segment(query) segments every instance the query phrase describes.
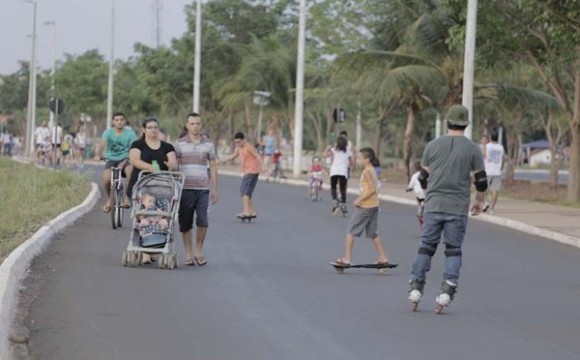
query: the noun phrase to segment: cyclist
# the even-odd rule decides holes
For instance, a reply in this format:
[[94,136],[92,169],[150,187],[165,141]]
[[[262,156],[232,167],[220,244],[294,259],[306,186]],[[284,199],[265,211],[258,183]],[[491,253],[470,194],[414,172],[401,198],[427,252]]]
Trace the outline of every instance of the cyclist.
[[[111,179],[111,167],[117,167],[121,168],[121,173],[127,178],[131,177],[132,167],[128,160],[130,147],[133,142],[138,138],[134,130],[126,125],[125,115],[122,113],[115,113],[113,116],[113,126],[104,131],[95,151],[95,160],[106,159],[105,168],[103,172],[103,183],[107,196],[107,201],[101,210],[106,213],[110,212],[112,207],[111,200],[111,189],[110,185]],[[130,205],[126,192],[121,206],[129,209]]]

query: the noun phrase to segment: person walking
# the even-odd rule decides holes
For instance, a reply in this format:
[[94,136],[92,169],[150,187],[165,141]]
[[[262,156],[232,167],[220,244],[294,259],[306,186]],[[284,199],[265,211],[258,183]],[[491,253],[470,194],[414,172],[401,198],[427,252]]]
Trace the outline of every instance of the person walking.
[[[335,213],[340,207],[340,210],[343,214],[347,214],[346,201],[346,194],[348,178],[349,168],[352,167],[352,155],[348,150],[348,146],[347,139],[342,135],[337,138],[335,147],[327,147],[324,154],[325,157],[331,157],[332,161],[329,173],[330,173],[330,182],[332,201],[332,212]],[[337,195],[337,185],[339,186],[340,192],[340,200]]]
[[482,154],[477,144],[463,135],[465,130],[469,124],[467,108],[460,105],[453,105],[448,111],[446,118],[448,130],[447,134],[429,142],[424,151],[421,163],[422,167],[419,180],[426,193],[423,228],[420,246],[412,266],[409,295],[413,311],[415,311],[422,296],[427,273],[430,269],[432,260],[443,233],[445,248],[445,264],[440,294],[436,298],[436,312],[438,313],[453,300],[457,288],[462,259],[462,247],[467,226],[470,201],[471,180],[472,174],[477,192],[476,200],[471,209],[472,214],[479,214],[483,209],[487,187],[487,179]]
[[[129,179],[131,178],[132,166],[128,161],[130,148],[133,141],[137,140],[137,135],[130,127],[126,127],[125,115],[122,113],[115,113],[113,116],[113,126],[104,131],[95,151],[95,160],[98,161],[103,158],[106,160],[102,178],[104,187],[107,195],[107,201],[101,210],[106,213],[111,211],[112,204],[111,197],[111,167],[120,167],[123,175]],[[130,204],[128,198],[124,197],[122,207],[129,208]]]
[[489,186],[489,192],[491,192],[491,203],[486,203],[483,212],[487,212],[490,214],[494,214],[495,208],[502,185],[502,175],[503,163],[505,156],[505,152],[503,146],[498,143],[499,134],[498,134],[497,130],[493,130],[490,135],[491,142],[486,144],[483,151],[483,154],[486,172],[488,176]]
[[[179,170],[185,174],[185,180],[180,203],[179,214],[180,231],[182,235],[186,256],[184,264],[191,266],[195,264],[202,266],[208,264],[202,251],[209,224],[208,216],[209,200],[214,204],[218,201],[217,183],[219,178],[216,164],[216,153],[214,144],[203,132],[202,118],[198,113],[192,112],[187,116],[186,125],[187,132],[183,137],[179,138],[175,146]],[[192,234],[194,215],[196,223],[196,241],[195,256],[193,253]]]
[[[140,138],[131,144],[129,154],[129,161],[133,167],[127,187],[127,195],[130,199],[133,194],[133,189],[139,177],[140,171],[155,172],[153,164],[154,160],[158,164],[159,170],[168,171],[173,171],[178,169],[177,160],[174,146],[166,142],[159,139],[159,125],[157,120],[152,117],[142,120],[142,125],[143,133]],[[142,263],[146,264],[151,262],[151,256],[147,253],[143,253],[143,258]]]
[[374,264],[388,264],[388,259],[383,247],[381,239],[377,232],[378,226],[379,202],[377,184],[378,183],[373,163],[376,156],[372,148],[362,148],[357,158],[358,164],[363,168],[360,180],[360,193],[353,203],[354,211],[349,221],[348,229],[345,241],[345,251],[344,256],[335,260],[338,265],[351,266],[352,255],[355,237],[359,237],[365,234],[367,238],[372,239],[377,254],[377,258]]
[[258,217],[252,199],[254,190],[258,180],[259,175],[261,171],[261,160],[260,156],[253,145],[245,140],[245,135],[241,132],[237,132],[234,136],[234,142],[236,147],[233,154],[230,155],[219,161],[220,164],[233,160],[239,156],[241,161],[241,171],[243,176],[240,191],[242,199],[243,208],[242,212],[236,215],[239,219],[252,218]]

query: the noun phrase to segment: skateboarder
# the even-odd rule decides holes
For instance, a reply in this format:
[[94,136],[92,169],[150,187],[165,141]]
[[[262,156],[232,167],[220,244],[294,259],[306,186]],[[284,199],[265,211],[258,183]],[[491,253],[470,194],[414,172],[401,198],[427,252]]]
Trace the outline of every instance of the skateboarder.
[[261,158],[253,145],[245,140],[245,135],[241,132],[237,132],[234,136],[234,142],[236,146],[234,153],[219,161],[219,163],[224,163],[233,160],[239,156],[241,160],[241,170],[243,177],[240,190],[243,206],[243,211],[237,215],[238,218],[245,219],[255,218],[257,215],[252,200],[253,193],[258,180],[259,175],[261,171]]
[[462,246],[466,230],[470,200],[471,176],[473,175],[477,192],[476,201],[472,207],[472,213],[477,214],[483,209],[487,187],[487,181],[482,154],[477,144],[464,136],[465,129],[469,124],[467,108],[460,105],[453,105],[449,110],[446,118],[448,130],[447,134],[429,142],[426,147],[422,159],[422,168],[419,180],[426,193],[423,230],[419,249],[412,267],[409,296],[413,310],[416,310],[422,295],[427,273],[431,266],[431,258],[435,253],[443,231],[444,235],[445,251],[445,269],[440,293],[436,299],[438,313],[452,300],[457,287],[462,260]]
[[359,164],[363,169],[360,180],[360,194],[353,203],[355,209],[350,219],[345,242],[345,253],[344,257],[337,259],[336,263],[342,265],[350,265],[351,263],[353,246],[355,237],[360,237],[365,233],[367,237],[373,240],[373,244],[377,252],[378,256],[375,264],[381,264],[388,263],[388,259],[383,248],[380,236],[377,233],[378,224],[379,204],[376,173],[372,164],[375,158],[375,151],[371,148],[364,148],[360,150],[357,160]]

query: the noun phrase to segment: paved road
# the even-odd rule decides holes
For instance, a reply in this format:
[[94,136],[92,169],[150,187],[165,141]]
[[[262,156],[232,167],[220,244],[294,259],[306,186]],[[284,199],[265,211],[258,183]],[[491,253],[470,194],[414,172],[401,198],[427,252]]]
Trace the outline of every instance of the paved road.
[[[137,268],[122,268],[120,256],[129,238],[127,229],[114,231],[110,228],[109,219],[96,208],[58,238],[47,252],[35,261],[25,297],[33,298],[28,321],[32,358],[45,360],[150,359],[333,359],[477,359],[576,360],[580,358],[578,315],[580,311],[580,250],[476,221],[471,221],[465,250],[463,275],[457,297],[444,315],[436,316],[432,312],[442,270],[442,251],[438,251],[426,289],[426,298],[418,313],[412,313],[406,300],[408,271],[418,244],[418,231],[413,207],[383,203],[379,229],[392,260],[402,265],[386,276],[370,271],[353,271],[339,276],[327,263],[341,254],[347,219],[330,217],[329,202],[313,203],[305,201],[305,188],[260,182],[255,197],[260,216],[256,222],[242,224],[232,217],[239,209],[238,178],[220,177],[220,203],[211,209],[211,226],[205,253],[209,262],[206,267],[181,267],[173,271],[157,269],[154,265]],[[355,261],[373,261],[372,245],[363,239],[355,245]],[[178,250],[182,253],[181,240],[178,236]]]

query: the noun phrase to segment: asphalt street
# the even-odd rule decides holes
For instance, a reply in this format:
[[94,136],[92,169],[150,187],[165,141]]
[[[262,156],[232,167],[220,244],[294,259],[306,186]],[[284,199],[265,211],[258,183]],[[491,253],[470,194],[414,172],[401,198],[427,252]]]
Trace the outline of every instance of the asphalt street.
[[[464,248],[464,265],[456,299],[441,315],[434,315],[434,300],[441,282],[443,252],[440,248],[435,257],[419,312],[413,314],[407,301],[409,270],[419,243],[419,231],[413,207],[382,202],[379,231],[391,260],[401,265],[386,276],[370,269],[351,270],[339,275],[328,263],[342,255],[347,218],[331,216],[328,196],[321,202],[306,201],[306,188],[260,182],[254,195],[259,217],[251,223],[242,223],[233,216],[240,211],[239,178],[222,176],[219,180],[219,202],[211,208],[208,236],[204,253],[209,263],[204,267],[184,267],[181,235],[176,236],[180,267],[174,270],[161,270],[154,264],[133,268],[121,267],[121,255],[129,239],[129,229],[112,230],[109,217],[101,213],[99,206],[57,237],[47,252],[34,261],[23,296],[29,298],[29,314],[25,321],[30,331],[30,355],[38,360],[157,359],[163,358],[213,360],[238,359],[329,359],[336,360],[381,358],[393,360],[447,359],[576,360],[580,358],[578,315],[580,311],[580,250],[515,231],[471,220]],[[373,262],[376,256],[369,240],[361,239],[355,244],[354,262]]]

